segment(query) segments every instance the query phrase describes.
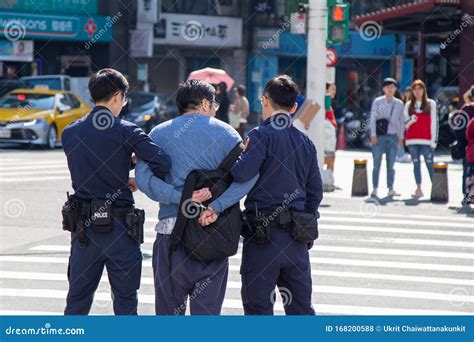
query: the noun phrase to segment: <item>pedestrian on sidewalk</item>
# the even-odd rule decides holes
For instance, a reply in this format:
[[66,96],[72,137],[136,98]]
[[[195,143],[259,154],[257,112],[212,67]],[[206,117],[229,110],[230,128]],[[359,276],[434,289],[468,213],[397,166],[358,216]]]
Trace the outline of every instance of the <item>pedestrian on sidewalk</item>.
[[386,78],[383,82],[383,89],[384,95],[374,99],[371,109],[370,124],[372,151],[374,166],[372,176],[373,190],[371,196],[378,197],[378,190],[380,169],[383,155],[385,154],[386,158],[387,176],[388,197],[396,196],[397,194],[393,187],[395,175],[394,165],[397,152],[397,148],[403,145],[405,127],[404,126],[404,106],[402,101],[394,97],[397,87],[397,81],[392,78]]
[[474,116],[471,118],[467,127],[466,134],[467,143],[466,152],[466,172],[465,187],[466,187],[464,200],[462,201],[467,205],[474,204]]
[[219,106],[216,112],[215,118],[220,120],[226,123],[229,123],[229,115],[230,99],[227,90],[227,84],[224,82],[222,82],[216,85],[215,86],[215,99]]
[[413,162],[414,170],[414,175],[417,187],[413,195],[414,198],[420,198],[424,196],[421,186],[422,181],[421,170],[421,156],[423,156],[431,181],[433,177],[433,165],[434,151],[437,145],[438,131],[438,119],[436,105],[435,101],[427,97],[426,87],[423,81],[418,79],[412,83],[410,97],[405,106],[404,112],[406,125],[406,143]]
[[[236,97],[234,102],[231,106],[232,112],[229,112],[229,118],[230,122],[234,121],[234,124],[230,123],[238,132],[243,139],[245,138],[245,134],[247,123],[247,119],[250,113],[249,108],[249,102],[246,96],[246,87],[243,85],[239,85],[236,89]],[[235,115],[235,119],[231,120],[231,115]]]
[[[411,157],[408,151],[406,144],[406,140],[404,140],[404,142],[403,146],[402,146],[397,149],[397,153],[396,162],[404,163],[408,163],[411,162]],[[408,102],[410,97],[411,87],[407,86],[402,94],[401,89],[397,89],[395,96],[397,98],[404,102],[405,105]]]
[[[467,154],[467,151],[473,151],[469,149],[469,143],[467,129],[467,123],[470,123],[474,117],[474,85],[463,94],[464,104],[460,111],[457,112],[451,119],[452,125],[456,128],[454,131],[457,141],[455,148],[459,151],[456,153],[462,160],[463,168],[462,189],[464,197],[462,203],[463,206],[468,206],[472,200],[469,196],[469,192],[467,192],[468,186],[466,180],[471,179],[469,175],[472,171],[472,167],[470,167]],[[470,184],[470,189],[473,187]]]
[[336,93],[336,85],[333,83],[326,83],[326,94],[330,100],[327,106],[325,114],[325,125],[324,132],[325,142],[324,151],[325,157],[324,161],[326,168],[324,171],[323,177],[324,191],[334,191],[335,187],[334,182],[334,170],[336,149],[337,139],[337,124],[334,112],[331,103],[335,97]]

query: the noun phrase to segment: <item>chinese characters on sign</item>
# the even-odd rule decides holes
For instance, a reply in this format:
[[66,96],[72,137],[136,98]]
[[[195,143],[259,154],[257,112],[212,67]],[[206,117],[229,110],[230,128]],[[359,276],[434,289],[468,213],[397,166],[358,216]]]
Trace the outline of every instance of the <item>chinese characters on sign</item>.
[[240,47],[242,44],[242,19],[238,18],[224,17],[172,14],[163,14],[160,22],[155,26],[154,33],[154,42],[159,44],[182,45],[210,46],[231,47]]

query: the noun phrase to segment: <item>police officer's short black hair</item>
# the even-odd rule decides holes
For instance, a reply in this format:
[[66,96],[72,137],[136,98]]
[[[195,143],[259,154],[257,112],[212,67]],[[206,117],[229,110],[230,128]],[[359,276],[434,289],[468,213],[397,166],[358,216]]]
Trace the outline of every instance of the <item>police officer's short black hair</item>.
[[264,95],[268,97],[272,103],[275,109],[281,109],[289,111],[294,105],[299,92],[297,84],[287,75],[280,75],[273,78],[266,83],[264,90]]
[[178,109],[181,114],[191,109],[198,107],[202,100],[206,99],[211,102],[215,100],[215,88],[210,84],[206,82],[199,80],[189,80],[179,84],[176,97],[176,104]]
[[116,94],[119,92],[125,96],[128,90],[129,86],[128,82],[122,73],[116,70],[110,68],[106,68],[100,70],[90,78],[88,85],[89,91],[92,99],[94,103],[101,102],[105,102],[109,100]]

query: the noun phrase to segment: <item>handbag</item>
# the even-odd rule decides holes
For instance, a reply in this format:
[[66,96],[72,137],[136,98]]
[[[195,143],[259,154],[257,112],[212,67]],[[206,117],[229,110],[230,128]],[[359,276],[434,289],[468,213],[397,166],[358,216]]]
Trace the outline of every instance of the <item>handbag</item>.
[[379,136],[384,136],[388,134],[389,119],[391,118],[393,111],[394,107],[394,103],[392,102],[390,114],[388,119],[385,118],[379,119],[376,120],[376,135]]

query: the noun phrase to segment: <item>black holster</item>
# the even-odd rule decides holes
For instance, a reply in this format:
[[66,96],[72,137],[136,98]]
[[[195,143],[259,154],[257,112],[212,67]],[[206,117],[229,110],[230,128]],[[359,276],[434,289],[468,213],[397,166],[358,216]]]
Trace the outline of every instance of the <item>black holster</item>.
[[132,212],[126,215],[125,220],[127,227],[127,234],[140,244],[144,243],[144,232],[145,212],[143,209],[139,209],[135,208]]

